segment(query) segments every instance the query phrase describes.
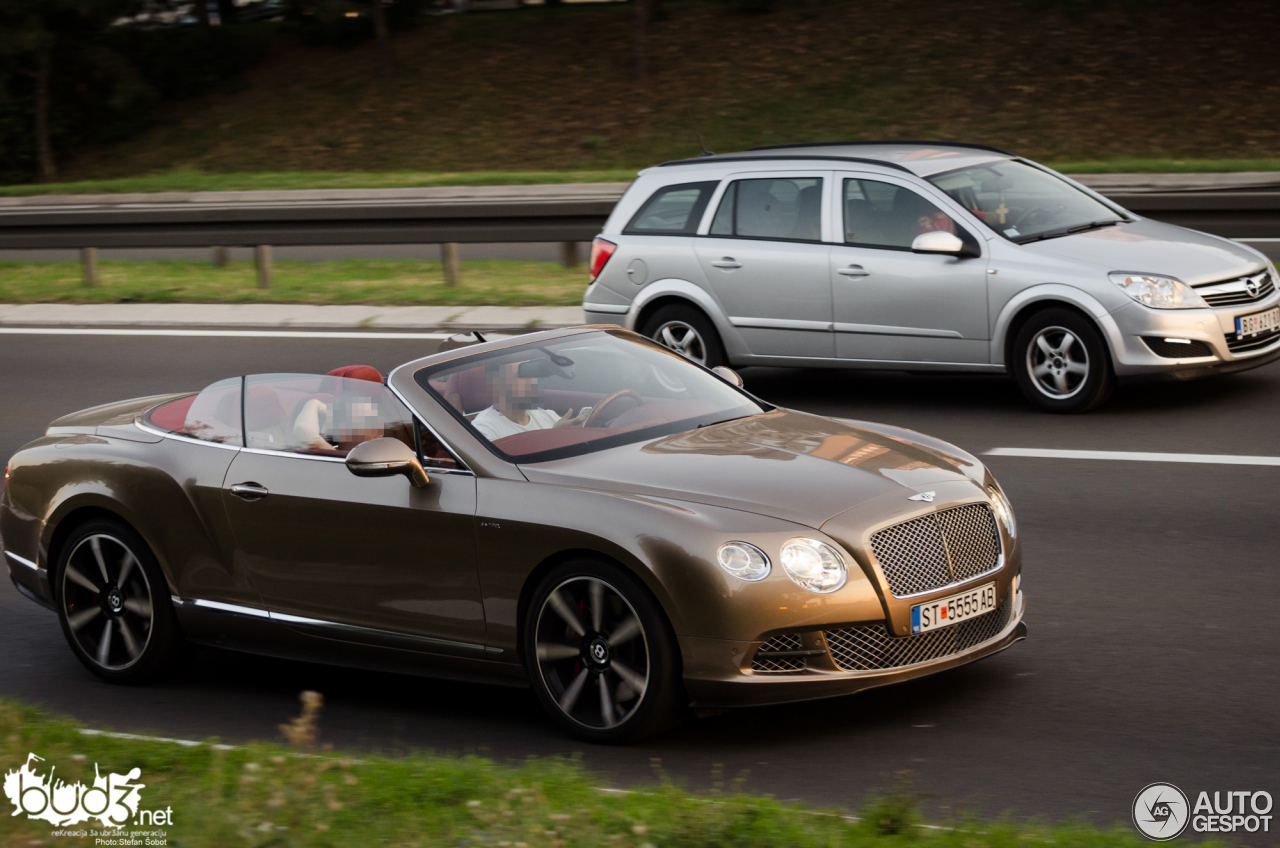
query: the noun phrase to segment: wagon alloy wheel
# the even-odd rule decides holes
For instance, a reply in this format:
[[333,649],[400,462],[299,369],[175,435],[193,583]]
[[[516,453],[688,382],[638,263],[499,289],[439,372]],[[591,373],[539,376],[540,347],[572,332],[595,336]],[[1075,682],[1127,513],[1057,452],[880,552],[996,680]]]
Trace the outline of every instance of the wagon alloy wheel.
[[67,625],[81,650],[99,666],[108,670],[123,670],[137,662],[149,644],[154,617],[154,607],[150,583],[135,553],[121,540],[105,534],[95,534],[81,540],[71,553],[64,567],[60,594]]
[[707,349],[706,343],[696,328],[682,321],[674,320],[659,326],[654,339],[664,346],[700,364],[706,365]]
[[1064,399],[1074,396],[1084,387],[1089,371],[1089,356],[1085,347],[1070,330],[1056,325],[1041,329],[1035,336],[1027,352],[1027,366],[1039,389],[1051,398]]
[[625,723],[641,703],[650,681],[649,641],[635,609],[617,589],[596,577],[579,577],[564,581],[547,595],[538,614],[536,652],[540,675],[563,715],[586,728],[607,730]]

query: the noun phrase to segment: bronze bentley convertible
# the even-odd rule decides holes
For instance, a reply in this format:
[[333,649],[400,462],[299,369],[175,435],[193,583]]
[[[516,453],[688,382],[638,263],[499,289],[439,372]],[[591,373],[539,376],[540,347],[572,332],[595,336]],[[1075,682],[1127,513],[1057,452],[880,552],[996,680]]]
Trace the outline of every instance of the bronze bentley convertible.
[[1025,636],[1018,538],[1013,515],[995,480],[978,460],[949,444],[897,427],[832,419],[771,406],[745,392],[733,371],[710,371],[638,335],[613,327],[583,327],[473,343],[407,363],[386,377],[363,365],[323,374],[262,374],[225,379],[200,391],[124,401],[64,416],[10,460],[0,500],[0,527],[11,577],[22,594],[56,611],[73,653],[94,673],[109,681],[140,682],[174,664],[183,640],[283,657],[532,686],[551,717],[589,741],[619,741],[655,731],[688,708],[776,703],[840,695],[948,669],[1000,651]]

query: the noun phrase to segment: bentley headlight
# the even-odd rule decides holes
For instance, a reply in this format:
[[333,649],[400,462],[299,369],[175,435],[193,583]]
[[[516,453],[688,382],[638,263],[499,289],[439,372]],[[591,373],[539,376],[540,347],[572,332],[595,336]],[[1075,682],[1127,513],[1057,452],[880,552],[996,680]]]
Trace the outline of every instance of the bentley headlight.
[[784,569],[790,578],[803,588],[816,593],[830,593],[843,586],[847,578],[846,566],[840,554],[831,546],[812,538],[795,538],[785,543],[781,550],[781,561]]
[[756,547],[743,542],[734,541],[724,544],[719,549],[717,558],[720,566],[730,574],[741,579],[752,582],[764,579],[770,572],[770,563],[766,555]]
[[1133,299],[1149,307],[1165,309],[1208,307],[1207,303],[1191,288],[1177,279],[1156,275],[1117,272],[1109,275],[1110,279]]
[[996,486],[988,486],[986,490],[990,498],[992,508],[1000,522],[1005,528],[1010,537],[1016,536],[1016,525],[1012,508],[1004,494]]

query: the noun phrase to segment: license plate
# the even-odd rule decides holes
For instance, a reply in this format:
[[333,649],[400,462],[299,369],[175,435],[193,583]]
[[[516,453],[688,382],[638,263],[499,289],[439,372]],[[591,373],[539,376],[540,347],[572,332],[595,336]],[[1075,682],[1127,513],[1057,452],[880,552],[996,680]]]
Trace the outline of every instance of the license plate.
[[921,604],[912,607],[912,633],[917,634],[947,627],[996,610],[996,584],[992,582],[960,593]]
[[1256,335],[1260,333],[1280,329],[1280,306],[1264,312],[1257,313],[1236,318],[1236,332],[1237,338]]

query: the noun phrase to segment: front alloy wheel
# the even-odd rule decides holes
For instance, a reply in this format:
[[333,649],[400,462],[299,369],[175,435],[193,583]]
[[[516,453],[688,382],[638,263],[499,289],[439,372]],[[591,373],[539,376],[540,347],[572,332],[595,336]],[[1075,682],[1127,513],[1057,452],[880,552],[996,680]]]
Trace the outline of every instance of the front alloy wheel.
[[1079,393],[1086,383],[1089,371],[1089,359],[1087,350],[1070,331],[1063,327],[1049,326],[1037,332],[1027,350],[1027,367],[1035,382],[1036,388],[1050,398],[1061,400],[1068,399]]
[[547,577],[536,594],[529,615],[526,642],[527,665],[541,701],[556,721],[581,738],[599,742],[627,741],[655,731],[670,718],[674,688],[671,675],[675,665],[671,643],[654,602],[633,579],[602,563],[581,563],[575,568],[562,566]]
[[1109,397],[1115,383],[1105,340],[1093,322],[1078,312],[1061,308],[1049,308],[1032,315],[1018,331],[1010,355],[1009,366],[1024,396],[1045,411],[1061,413],[1086,412],[1100,405]]

